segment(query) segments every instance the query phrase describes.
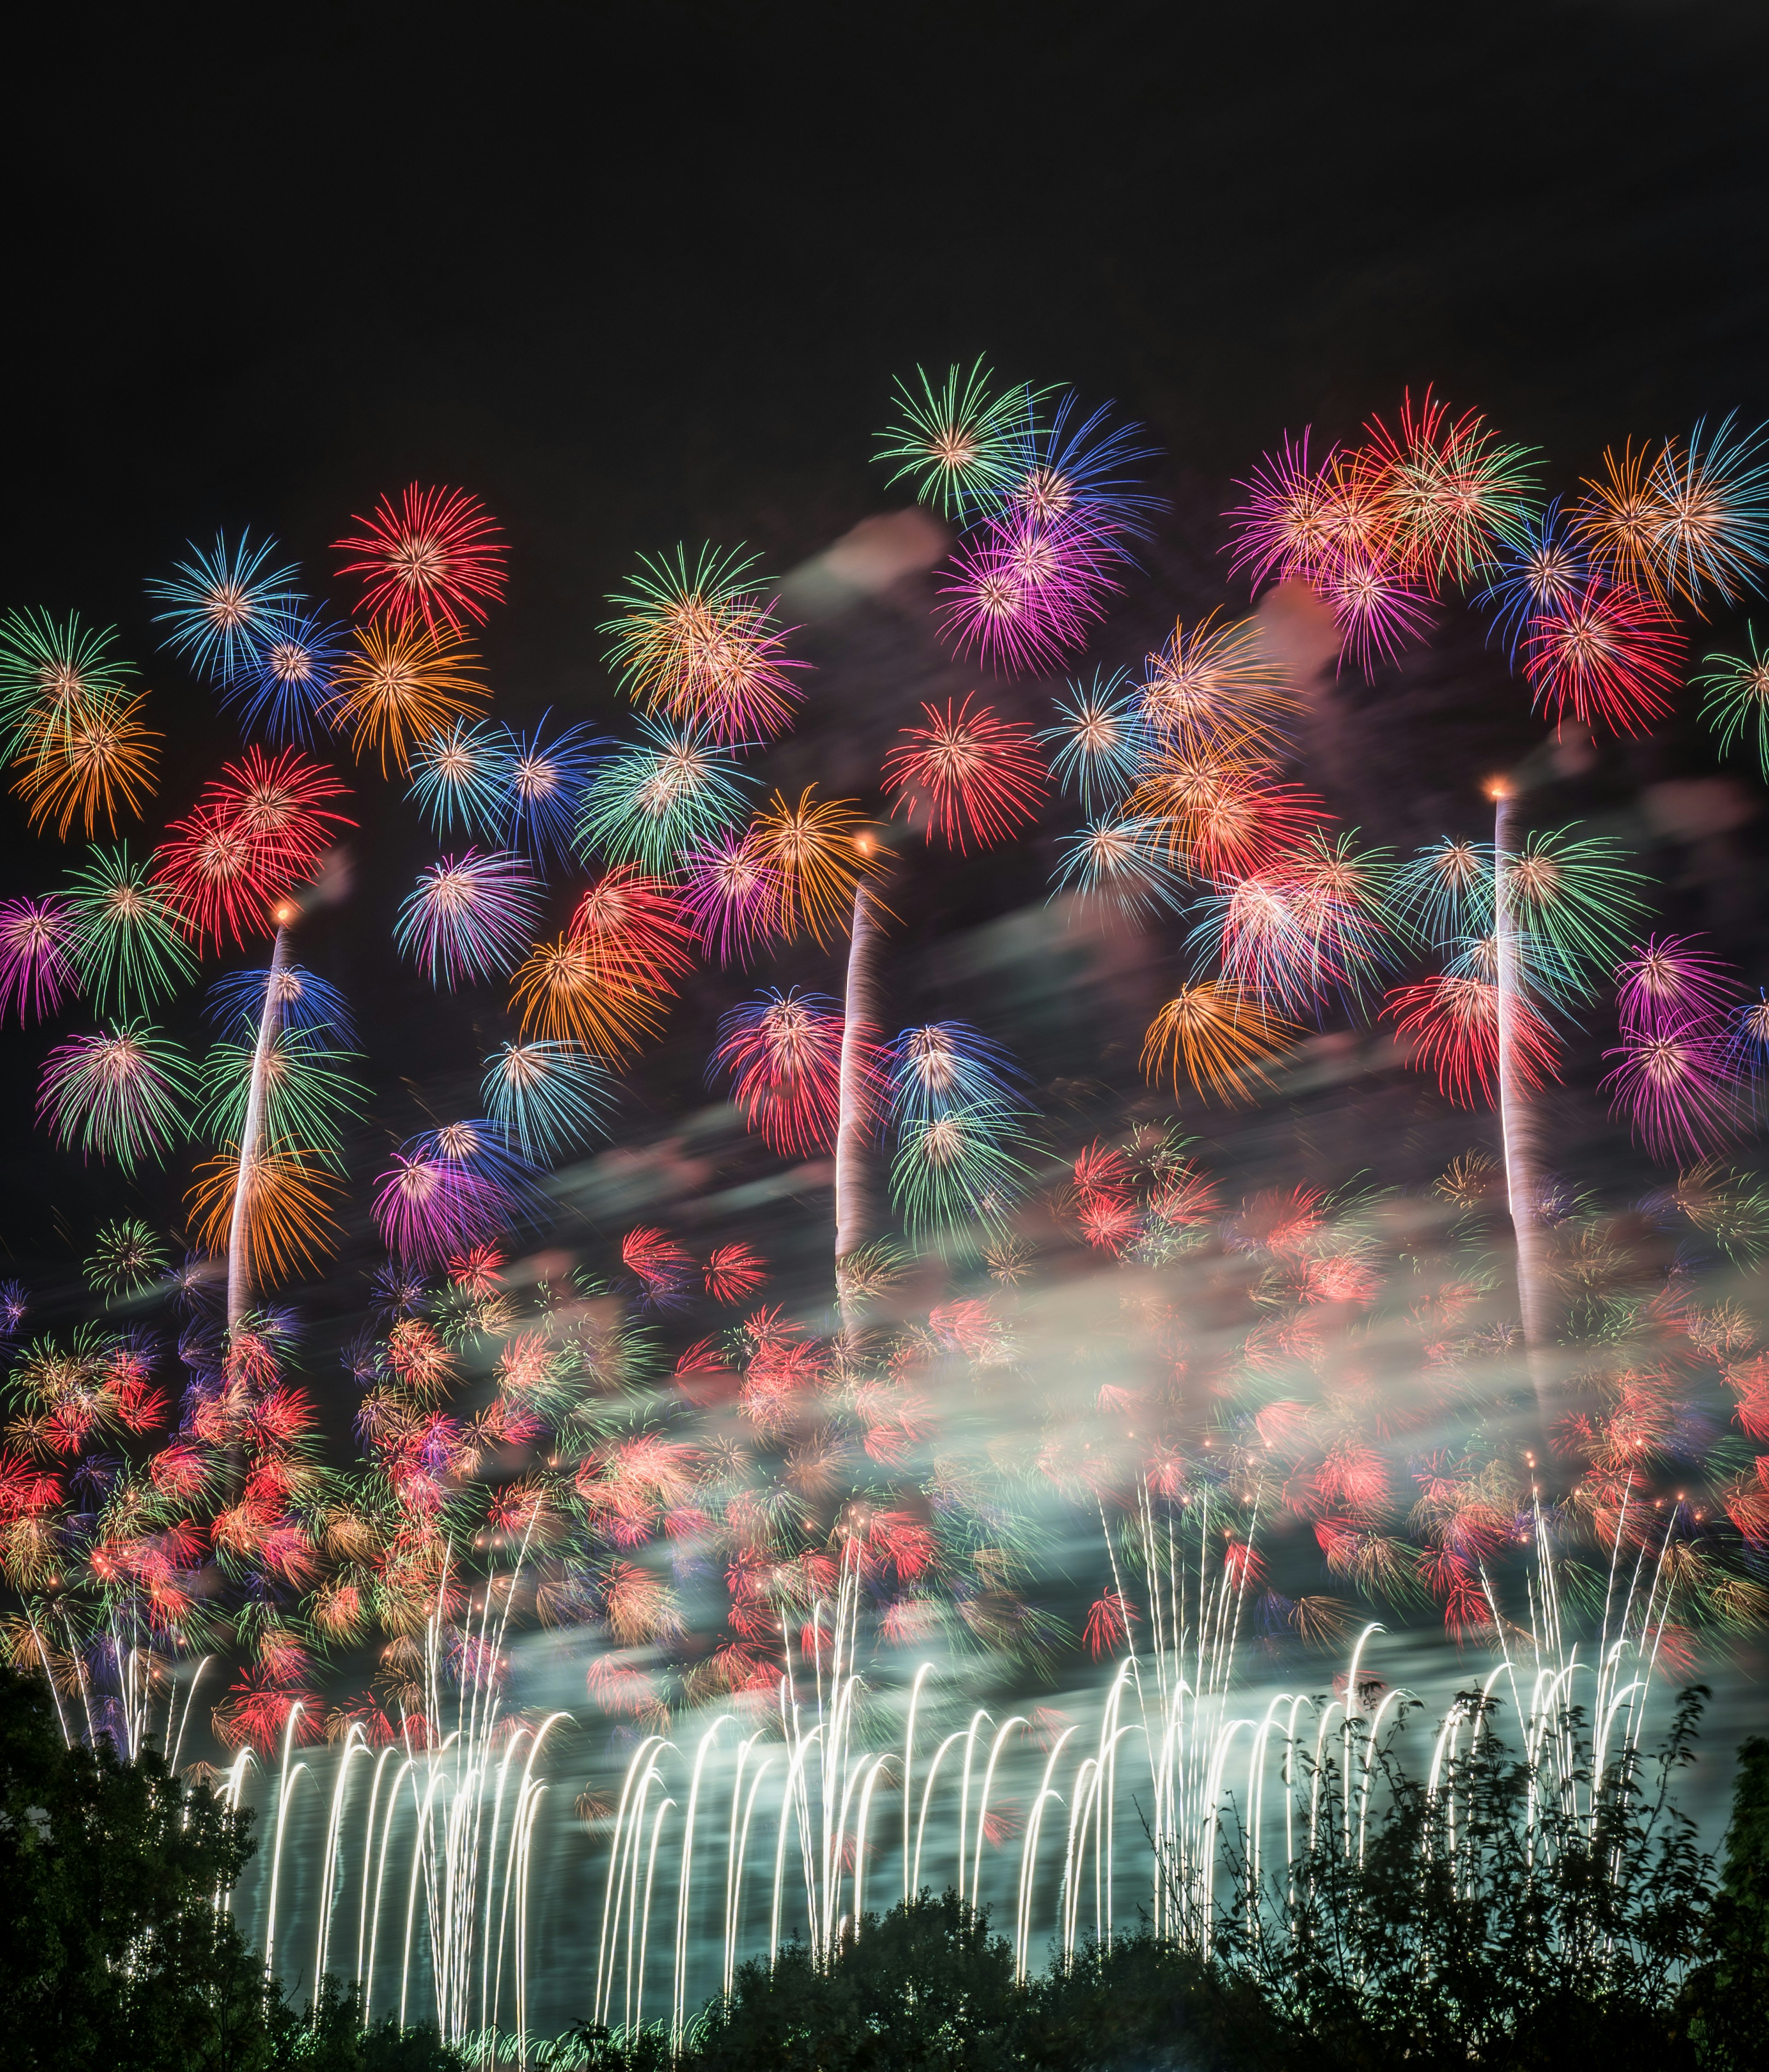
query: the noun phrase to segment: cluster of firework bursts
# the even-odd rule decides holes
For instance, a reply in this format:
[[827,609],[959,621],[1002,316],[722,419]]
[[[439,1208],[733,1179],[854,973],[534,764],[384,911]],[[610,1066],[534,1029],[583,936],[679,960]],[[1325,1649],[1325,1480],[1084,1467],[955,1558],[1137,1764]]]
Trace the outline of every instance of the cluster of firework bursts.
[[[494,521],[463,493],[409,488],[336,543],[355,614],[339,617],[249,534],[198,552],[148,587],[167,643],[249,738],[155,843],[124,840],[151,796],[158,754],[109,633],[21,610],[0,623],[0,724],[31,826],[92,845],[58,890],[0,900],[0,1016],[43,1022],[83,1004],[97,1026],[53,1041],[40,1067],[40,1123],[60,1145],[134,1176],[184,1164],[177,1245],[132,1216],[101,1231],[85,1263],[112,1321],[31,1335],[23,1290],[0,1289],[0,1324],[16,1348],[0,1455],[0,1568],[15,1593],[6,1642],[51,1675],[69,1732],[182,1739],[199,1681],[218,1662],[212,1719],[224,1742],[264,1752],[324,1734],[412,1769],[470,1747],[475,1790],[529,1736],[510,1848],[544,1728],[503,1702],[512,1622],[586,1637],[586,1696],[643,1752],[682,1707],[718,1700],[762,1733],[841,1604],[833,1692],[856,1675],[854,1635],[889,1654],[976,1651],[1048,1672],[1067,1651],[1173,1649],[1150,1549],[1204,1519],[1234,1628],[1281,1651],[1344,1634],[1356,1600],[1508,1640],[1523,1614],[1507,1569],[1545,1533],[1566,1554],[1557,1588],[1602,1602],[1617,1561],[1649,1564],[1660,1662],[1693,1660],[1703,1634],[1760,1622],[1769,1355],[1748,1315],[1703,1298],[1699,1269],[1769,1251],[1769,1201],[1723,1161],[1750,1127],[1769,1017],[1701,942],[1648,928],[1647,882],[1612,840],[1574,827],[1521,832],[1504,784],[1491,837],[1447,834],[1408,859],[1366,845],[1293,778],[1306,690],[1271,656],[1256,619],[1181,623],[1142,668],[1078,676],[1055,695],[1048,726],[1000,711],[982,689],[926,705],[883,756],[874,800],[787,793],[762,773],[813,688],[769,586],[742,553],[677,550],[642,561],[611,602],[606,660],[633,713],[623,736],[492,722],[475,634],[506,589]],[[1306,434],[1265,459],[1230,515],[1232,553],[1255,583],[1307,584],[1331,606],[1346,656],[1371,667],[1422,630],[1452,589],[1491,613],[1494,633],[1549,715],[1615,730],[1668,711],[1683,658],[1678,615],[1752,590],[1769,556],[1769,471],[1734,428],[1606,458],[1604,473],[1565,504],[1542,501],[1531,456],[1430,397],[1312,459]],[[874,968],[895,843],[987,850],[1031,828],[1056,793],[1078,800],[1083,824],[1059,838],[1052,894],[1133,925],[1181,927],[1193,963],[1147,1030],[1146,1072],[1199,1104],[1257,1100],[1309,1030],[1367,1018],[1391,1027],[1450,1101],[1498,1106],[1503,1165],[1478,1151],[1434,1191],[1269,1190],[1236,1203],[1170,1120],[1058,1148],[1014,1060],[979,1028],[944,1019],[890,1034]],[[1087,639],[1160,508],[1134,477],[1136,430],[1036,388],[996,393],[981,364],[901,390],[881,454],[958,530],[935,619],[956,657],[1047,677]],[[549,1173],[609,1128],[619,1075],[701,963],[745,968],[796,940],[837,958],[830,994],[765,987],[722,1020],[708,1074],[783,1159],[835,1152],[834,1310],[810,1318],[768,1298],[769,1263],[747,1244],[621,1232],[600,1270],[516,1241],[547,1227]],[[347,1002],[294,954],[304,919],[348,894],[347,750],[436,837],[393,923],[396,950],[434,988],[508,988],[508,1039],[484,1059],[478,1109],[409,1138],[365,1190],[387,1261],[348,1355],[360,1393],[355,1459],[338,1464],[302,1376],[302,1326],[274,1294],[337,1248],[372,1069]],[[1606,1086],[1666,1184],[1622,1211],[1537,1170],[1521,1125],[1585,1013],[1617,1004]],[[1769,664],[1710,657],[1707,716],[1722,738],[1755,737],[1769,775]],[[477,1872],[433,1914],[433,1971],[456,2033],[468,2021]],[[1039,1601],[1045,1552],[1092,1526],[1111,1578],[1072,1617]],[[1514,1227],[1524,1352],[1555,1356],[1520,1451],[1504,1407],[1519,1350],[1509,1279],[1495,1270]],[[263,964],[220,972],[194,1056],[152,1018],[191,991],[208,964],[269,945]],[[360,1698],[323,1699],[328,1658],[376,1650]],[[876,1157],[895,1231],[866,1213],[854,1161]]]

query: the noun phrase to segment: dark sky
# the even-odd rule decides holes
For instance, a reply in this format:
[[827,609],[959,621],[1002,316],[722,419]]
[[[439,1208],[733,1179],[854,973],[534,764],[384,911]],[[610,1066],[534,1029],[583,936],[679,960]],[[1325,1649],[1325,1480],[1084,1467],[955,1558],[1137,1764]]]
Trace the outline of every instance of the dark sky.
[[[504,717],[556,709],[615,718],[594,625],[636,549],[745,538],[780,572],[892,498],[867,457],[893,374],[987,352],[1005,377],[1075,382],[1089,403],[1113,396],[1157,435],[1174,513],[1117,639],[1127,656],[1174,611],[1216,602],[1227,484],[1288,426],[1342,435],[1426,380],[1549,453],[1556,486],[1569,487],[1608,439],[1668,433],[1707,410],[1769,416],[1763,368],[1766,14],[1756,6],[1542,5],[1302,9],[1178,5],[363,8],[69,14],[14,52],[6,129],[8,414],[3,598],[116,620],[148,674],[173,750],[153,830],[232,743],[203,693],[154,652],[140,582],[217,525],[272,527],[318,576],[348,514],[410,479],[467,483],[504,518],[514,547],[511,599],[487,641]],[[1496,728],[1508,753],[1538,734],[1495,664],[1462,676],[1454,715],[1426,660],[1409,703],[1347,692],[1361,720],[1330,796],[1366,822],[1414,777],[1430,799],[1458,788],[1442,755],[1450,722]],[[328,950],[364,1009],[384,1136],[422,1124],[396,1085],[460,1067],[479,1032],[388,975],[380,893]],[[43,1044],[9,1038],[6,1144],[22,1160],[0,1226],[22,1257],[43,1237],[46,1191],[75,1227],[111,1199],[30,1136],[27,1091]],[[361,878],[404,886],[423,849],[411,812],[367,779]],[[43,890],[65,860],[5,811],[5,890]],[[657,1088],[654,1103],[690,1095],[716,1001]]]

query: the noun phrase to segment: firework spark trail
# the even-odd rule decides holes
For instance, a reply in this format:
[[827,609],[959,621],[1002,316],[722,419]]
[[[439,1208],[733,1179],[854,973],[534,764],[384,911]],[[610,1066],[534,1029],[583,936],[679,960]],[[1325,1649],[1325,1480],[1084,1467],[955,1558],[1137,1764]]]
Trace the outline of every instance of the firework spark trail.
[[286,911],[280,919],[274,944],[254,1046],[227,1241],[227,1323],[230,1333],[238,1330],[249,1307],[251,1293],[248,1238],[250,1198],[261,1146],[268,1064],[282,1022],[282,981],[286,968],[288,932],[294,915]]
[[[839,1109],[835,1149],[836,1227],[834,1253],[838,1274],[841,1261],[867,1244],[876,1233],[876,1189],[870,1164],[876,1090],[873,1054],[882,1026],[878,992],[878,966],[882,955],[883,934],[874,913],[875,895],[864,882],[855,889],[847,967],[839,1075]],[[843,1301],[844,1326],[851,1327],[850,1305]]]

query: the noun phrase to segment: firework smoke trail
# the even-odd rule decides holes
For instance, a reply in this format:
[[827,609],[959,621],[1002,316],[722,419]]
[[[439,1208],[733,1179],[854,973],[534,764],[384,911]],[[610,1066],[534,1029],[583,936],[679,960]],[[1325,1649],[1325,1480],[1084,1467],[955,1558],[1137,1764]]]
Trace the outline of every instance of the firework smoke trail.
[[282,1018],[282,980],[286,967],[288,931],[296,915],[287,905],[280,910],[253,1054],[228,1237],[227,1321],[229,1334],[237,1330],[249,1307],[251,1292],[248,1232],[249,1197],[259,1154],[269,1058],[275,1046]]
[[1524,997],[1516,907],[1511,879],[1518,852],[1515,824],[1516,795],[1510,782],[1497,779],[1490,787],[1495,806],[1495,920],[1496,939],[1498,1098],[1508,1205],[1514,1232],[1520,1309],[1526,1359],[1545,1439],[1549,1415],[1552,1382],[1545,1365],[1549,1325],[1539,1186],[1535,1163],[1535,1132],[1518,1046],[1518,1010]]
[[[875,915],[876,896],[863,881],[855,890],[847,971],[840,1066],[840,1103],[835,1153],[836,1233],[834,1250],[838,1276],[842,1260],[863,1247],[873,1235],[876,1223],[876,1202],[870,1164],[874,1086],[871,1052],[882,1025],[878,1004],[878,968],[882,949],[882,932]],[[851,1303],[842,1298],[844,1329],[852,1325]]]

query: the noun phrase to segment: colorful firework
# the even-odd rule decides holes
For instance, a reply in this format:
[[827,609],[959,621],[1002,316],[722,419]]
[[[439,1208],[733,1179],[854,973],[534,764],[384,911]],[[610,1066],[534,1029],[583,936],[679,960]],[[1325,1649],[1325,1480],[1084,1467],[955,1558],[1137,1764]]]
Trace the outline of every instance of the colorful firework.
[[1623,861],[1620,845],[1607,837],[1582,837],[1564,828],[1530,832],[1506,864],[1499,890],[1507,915],[1522,939],[1526,966],[1539,986],[1572,998],[1590,997],[1602,968],[1615,960],[1636,917],[1645,910],[1639,889],[1648,881]]
[[1011,388],[998,397],[989,393],[993,376],[979,357],[968,372],[952,365],[937,388],[923,368],[915,369],[919,393],[903,380],[894,384],[899,420],[884,431],[874,460],[898,464],[887,486],[906,479],[914,480],[918,500],[935,504],[946,518],[963,524],[999,507],[1023,472],[1022,429],[1043,400],[1036,391]]
[[533,1190],[533,1169],[505,1147],[501,1131],[488,1121],[450,1125],[423,1134],[401,1148],[378,1182],[372,1207],[389,1253],[409,1265],[422,1268],[442,1265],[448,1260],[495,1237],[523,1215]]
[[803,1157],[833,1148],[840,1106],[842,1018],[825,998],[793,989],[784,993],[771,989],[729,1010],[721,1019],[718,1042],[710,1064],[710,1074],[729,1072],[733,1078],[733,1097],[751,1127],[779,1154]]
[[1414,857],[1396,870],[1390,893],[1392,908],[1430,944],[1438,948],[1467,937],[1490,935],[1494,927],[1494,850],[1491,844],[1446,837],[1420,849]]
[[1046,772],[1035,751],[1031,729],[1019,722],[1000,721],[987,706],[972,713],[970,693],[956,709],[949,699],[944,716],[933,705],[922,705],[929,725],[902,730],[906,745],[889,750],[883,766],[894,816],[922,824],[930,843],[936,830],[947,845],[964,852],[969,841],[986,849],[1010,835],[1015,828],[1035,817],[1045,792]]
[[137,1217],[109,1222],[97,1232],[93,1249],[81,1264],[87,1285],[99,1293],[111,1297],[130,1295],[161,1280],[169,1269],[170,1256],[163,1240],[147,1223]]
[[974,652],[988,667],[1010,674],[1048,668],[1084,639],[1088,625],[1104,616],[1105,595],[1118,586],[1109,572],[1109,557],[1097,537],[1076,522],[1040,519],[1018,512],[989,523],[956,549],[949,574],[940,586],[939,628],[961,656]]
[[15,1007],[22,1026],[27,1019],[42,1021],[56,1013],[64,996],[83,990],[76,950],[77,917],[71,901],[53,895],[42,899],[21,897],[0,901],[0,1026]]
[[[321,1156],[297,1146],[264,1145],[245,1158],[237,1144],[229,1144],[195,1168],[186,1204],[197,1244],[212,1256],[230,1257],[237,1230],[249,1285],[266,1288],[314,1268],[335,1250],[342,1235],[331,1211],[343,1186]],[[236,1193],[244,1186],[244,1214],[235,1219]]]
[[1183,902],[1183,882],[1173,861],[1168,824],[1158,817],[1107,816],[1059,839],[1059,861],[1051,880],[1053,887],[1092,900],[1103,900],[1126,915],[1153,919],[1163,911],[1179,911]]
[[1760,771],[1769,779],[1769,655],[1759,651],[1753,625],[1746,624],[1747,656],[1712,652],[1704,658],[1709,672],[1693,680],[1704,693],[1701,718],[1718,736],[1718,752],[1726,754],[1735,740],[1754,742]]
[[399,632],[412,632],[420,623],[428,633],[459,636],[467,623],[484,624],[488,606],[504,598],[506,553],[496,523],[478,500],[466,491],[412,485],[402,491],[397,507],[383,495],[370,519],[355,518],[363,533],[335,542],[334,552],[356,557],[341,563],[339,574],[361,577],[361,610],[372,620],[384,621]]
[[488,1116],[534,1166],[544,1166],[566,1152],[584,1149],[594,1137],[607,1134],[604,1117],[613,1105],[617,1089],[605,1064],[592,1053],[570,1042],[533,1040],[506,1044],[486,1059],[481,1096]]
[[155,615],[154,623],[169,627],[163,643],[220,684],[225,687],[238,668],[256,655],[270,630],[298,607],[296,567],[266,568],[279,549],[273,537],[254,547],[248,528],[234,546],[218,531],[213,550],[205,552],[188,543],[192,559],[176,565],[171,578],[150,581],[146,586],[149,598],[168,607]]
[[1619,584],[1661,594],[1660,544],[1670,516],[1657,486],[1658,467],[1648,468],[1649,446],[1635,450],[1630,438],[1618,457],[1612,448],[1604,450],[1602,479],[1584,478],[1582,486],[1587,493],[1570,508],[1569,521],[1574,532],[1601,573]]
[[683,910],[691,918],[701,948],[723,963],[747,963],[776,928],[782,894],[781,874],[764,861],[760,834],[754,824],[739,834],[730,831],[683,858]]
[[1059,723],[1035,737],[1041,743],[1055,745],[1049,767],[1065,797],[1073,784],[1085,815],[1109,812],[1121,804],[1133,784],[1148,740],[1139,692],[1128,686],[1128,672],[1119,669],[1108,676],[1096,669],[1089,683],[1071,681],[1068,697],[1053,701]]
[[179,911],[146,861],[135,862],[125,844],[112,852],[94,849],[90,862],[71,874],[64,898],[71,922],[70,952],[80,973],[80,987],[102,1013],[114,1008],[125,1013],[170,995],[195,976],[196,965],[184,944]]
[[255,1026],[247,1029],[245,1040],[222,1038],[212,1046],[201,1069],[200,1129],[214,1141],[238,1145],[244,1140],[255,1071],[262,1083],[260,1128],[264,1143],[274,1148],[299,1147],[307,1161],[340,1166],[344,1128],[360,1120],[368,1090],[340,1067],[350,1053],[339,1051],[315,1030],[284,1026],[278,1028],[268,1044],[261,1044]]
[[[1409,1063],[1435,1074],[1442,1092],[1456,1104],[1469,1108],[1493,1105],[1498,1082],[1500,1040],[1500,992],[1496,979],[1446,972],[1414,985],[1395,988],[1384,998],[1380,1015],[1396,1022],[1396,1039],[1410,1046]],[[1552,1027],[1526,999],[1513,1001],[1512,1054],[1520,1092],[1535,1092],[1558,1077],[1558,1046]]]
[[410,775],[412,753],[420,742],[471,714],[472,703],[489,698],[477,656],[453,632],[438,632],[430,623],[408,616],[359,627],[335,676],[337,697],[331,722],[335,730],[349,731],[352,754],[361,763],[372,750],[385,775],[391,762],[401,775]]
[[1647,493],[1662,512],[1660,527],[1651,545],[1664,582],[1699,611],[1709,588],[1727,604],[1735,603],[1742,592],[1760,590],[1759,574],[1769,557],[1769,464],[1762,458],[1767,428],[1735,435],[1735,413],[1730,413],[1709,433],[1704,420],[1697,421],[1685,446],[1668,442],[1654,462]]
[[900,1129],[961,1108],[979,1115],[994,1107],[1010,1116],[1021,1112],[1022,1104],[1017,1089],[1023,1078],[1003,1050],[966,1022],[947,1021],[904,1030],[880,1059],[894,1126]]
[[348,629],[330,621],[322,610],[304,608],[298,602],[267,616],[254,639],[223,680],[220,696],[222,707],[237,710],[244,730],[260,730],[274,742],[315,746],[331,724],[339,700],[338,673],[349,652]]
[[38,738],[61,717],[89,705],[113,705],[125,697],[133,668],[114,653],[114,629],[86,627],[76,613],[61,622],[41,608],[10,611],[0,621],[0,731],[7,736],[4,753],[8,758],[18,754],[24,741]]
[[1193,752],[1166,747],[1150,758],[1127,806],[1131,816],[1153,819],[1162,825],[1170,855],[1178,867],[1195,875],[1218,881],[1280,870],[1280,859],[1318,828],[1326,815],[1322,800],[1297,786],[1276,782],[1271,764],[1238,760],[1219,749]]
[[1730,1020],[1740,989],[1719,961],[1687,937],[1653,935],[1623,960],[1615,972],[1619,1019],[1623,1038],[1646,1036],[1664,1028],[1716,1027]]
[[1670,697],[1681,684],[1684,636],[1664,607],[1642,591],[1591,577],[1576,596],[1553,611],[1531,618],[1524,641],[1524,671],[1538,707],[1545,707],[1557,720],[1568,713],[1582,724],[1624,734],[1639,731],[1670,712]]
[[1140,485],[1129,471],[1138,462],[1158,457],[1154,448],[1138,444],[1142,429],[1133,424],[1109,430],[1108,421],[1113,405],[1108,403],[1081,420],[1080,401],[1073,391],[1065,393],[1047,417],[1029,409],[1022,415],[1014,434],[1018,450],[1007,504],[1013,518],[1046,528],[1061,528],[1089,541],[1109,554],[1122,555],[1125,539],[1150,537],[1150,519],[1165,505]]
[[881,874],[878,837],[852,800],[816,801],[815,786],[806,786],[793,806],[778,791],[755,817],[752,832],[762,867],[773,877],[778,891],[769,924],[788,940],[807,931],[821,947],[846,931],[858,885]]
[[1249,619],[1219,625],[1214,610],[1188,629],[1179,620],[1159,654],[1147,656],[1138,705],[1147,730],[1167,751],[1185,758],[1224,753],[1238,758],[1263,758],[1279,751],[1301,704],[1265,649],[1257,623]]
[[1231,574],[1249,569],[1251,586],[1256,593],[1269,581],[1311,580],[1329,564],[1337,546],[1338,532],[1327,485],[1337,450],[1331,450],[1321,464],[1312,464],[1309,454],[1310,427],[1294,443],[1286,432],[1279,453],[1265,454],[1247,479],[1234,485],[1246,492],[1246,501],[1225,514],[1231,528]]
[[1574,609],[1588,589],[1590,573],[1588,553],[1556,497],[1538,515],[1523,518],[1516,544],[1500,554],[1487,584],[1472,601],[1494,611],[1494,627],[1513,664],[1532,621],[1564,616]]
[[1431,594],[1400,562],[1378,549],[1357,549],[1339,554],[1318,579],[1319,590],[1331,610],[1344,650],[1368,676],[1380,661],[1394,660],[1408,643],[1422,636],[1430,622]]
[[978,1109],[956,1104],[935,1118],[907,1122],[900,1134],[891,1169],[891,1190],[911,1242],[931,1239],[943,1248],[1000,1234],[1008,1223],[1013,1208],[1030,1186],[1033,1170],[1018,1153],[1027,1144],[1027,1133],[1016,1116],[991,1103]]
[[519,961],[543,908],[545,889],[522,856],[497,851],[487,855],[471,848],[459,857],[446,856],[420,872],[415,890],[401,902],[394,938],[401,953],[419,962],[434,986],[508,976]]
[[1665,1164],[1704,1157],[1736,1135],[1739,1122],[1738,1088],[1723,1033],[1699,1018],[1686,1023],[1663,1017],[1641,1030],[1624,1032],[1622,1044],[1604,1054],[1619,1061],[1599,1083],[1611,1092],[1612,1112],[1625,1115],[1632,1132],[1652,1158]]
[[696,731],[677,730],[665,722],[644,719],[639,722],[644,742],[620,747],[602,759],[584,794],[575,837],[581,853],[595,853],[612,865],[640,864],[653,874],[674,870],[688,854],[708,845],[743,816],[743,787],[757,781],[738,766],[729,748]]
[[26,729],[19,758],[26,766],[13,788],[28,804],[30,824],[35,828],[54,822],[57,837],[66,840],[76,819],[88,841],[101,816],[113,833],[120,811],[139,817],[142,798],[152,791],[159,734],[143,726],[138,716],[146,697],[145,693],[132,697],[88,697]]
[[138,1018],[125,1018],[97,1033],[70,1038],[48,1053],[39,1083],[37,1112],[61,1145],[116,1163],[128,1172],[144,1161],[161,1158],[186,1137],[195,1090],[190,1062],[179,1047]]
[[1241,988],[1220,980],[1207,979],[1182,987],[1175,998],[1161,1006],[1146,1032],[1140,1063],[1146,1077],[1155,1082],[1169,1076],[1177,1093],[1182,1076],[1202,1096],[1231,1105],[1250,1097],[1255,1083],[1271,1083],[1265,1068],[1292,1046],[1301,1030]]
[[1404,569],[1436,582],[1446,578],[1463,582],[1492,566],[1499,548],[1519,546],[1537,499],[1537,467],[1527,449],[1501,441],[1475,410],[1456,416],[1428,389],[1417,406],[1407,394],[1393,433],[1380,418],[1369,422],[1370,444],[1360,456],[1390,516],[1392,548]]
[[582,796],[593,763],[593,750],[600,745],[586,726],[566,726],[549,742],[538,727],[531,732],[508,732],[502,766],[506,795],[503,846],[533,857],[543,865],[549,860],[562,863],[570,860]]
[[640,557],[642,572],[627,590],[608,597],[621,614],[599,629],[615,638],[606,660],[636,705],[724,746],[775,734],[788,722],[802,691],[792,673],[808,666],[784,655],[784,643],[792,629],[778,625],[753,576],[756,557],[702,546],[691,571],[684,546],[678,545],[674,561]]

